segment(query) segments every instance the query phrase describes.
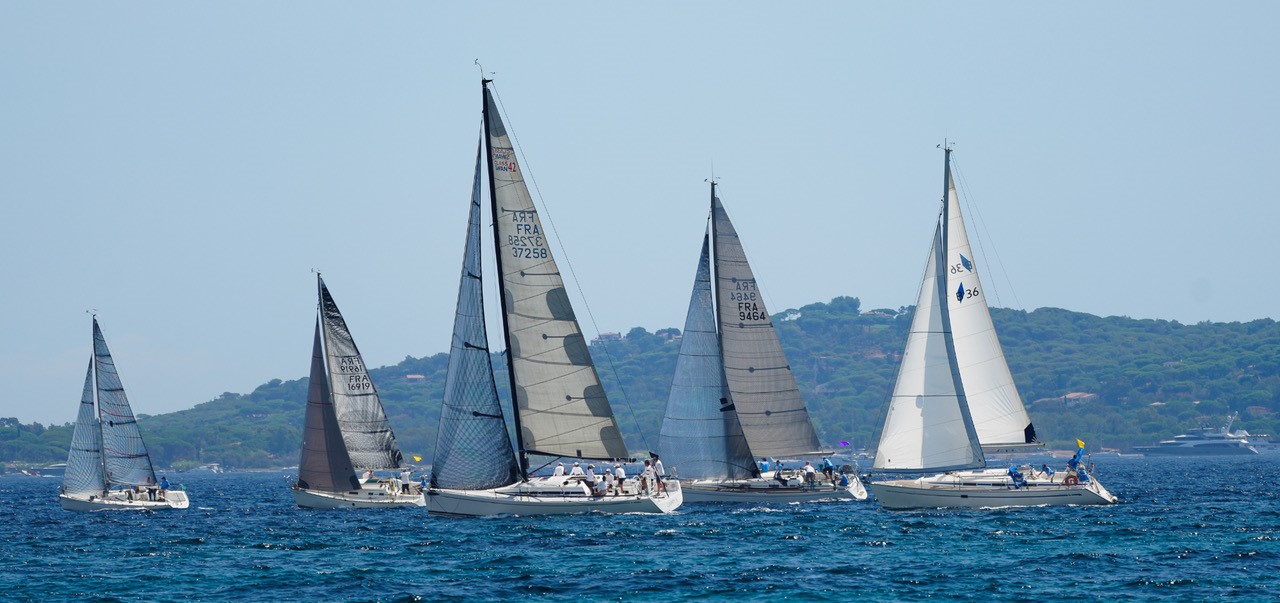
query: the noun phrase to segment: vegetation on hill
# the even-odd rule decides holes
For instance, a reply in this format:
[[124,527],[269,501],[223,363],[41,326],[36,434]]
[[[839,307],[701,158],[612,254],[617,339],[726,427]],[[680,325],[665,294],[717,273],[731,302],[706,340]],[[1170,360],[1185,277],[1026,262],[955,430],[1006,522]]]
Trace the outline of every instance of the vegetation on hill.
[[[992,314],[1013,373],[1040,437],[1054,448],[1070,448],[1078,436],[1091,445],[1124,449],[1181,433],[1192,427],[1221,425],[1229,413],[1241,413],[1235,427],[1266,434],[1280,434],[1280,325],[1268,318],[1249,322],[1184,325],[1172,321],[1103,317],[1043,307],[1032,312],[994,308]],[[858,298],[844,297],[778,313],[774,321],[823,443],[831,446],[842,439],[859,448],[875,446],[910,321],[910,308],[861,311]],[[247,394],[228,393],[187,410],[139,419],[147,443],[158,465],[181,467],[216,462],[231,467],[277,467],[297,464],[307,379],[274,380]],[[670,328],[652,333],[637,327],[621,337],[595,341],[590,347],[632,451],[654,450],[679,345],[679,329]],[[431,457],[447,363],[445,353],[371,370],[405,455]],[[45,426],[0,418],[0,459],[38,465],[64,461],[72,426]],[[506,396],[505,360],[495,355],[500,391]]]

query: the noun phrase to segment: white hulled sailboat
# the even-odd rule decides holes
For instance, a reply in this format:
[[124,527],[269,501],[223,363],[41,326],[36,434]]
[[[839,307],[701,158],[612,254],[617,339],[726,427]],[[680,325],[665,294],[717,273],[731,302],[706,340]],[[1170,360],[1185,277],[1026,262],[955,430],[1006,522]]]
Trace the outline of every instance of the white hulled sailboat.
[[314,508],[377,508],[425,506],[424,497],[412,484],[360,479],[355,470],[393,470],[402,466],[402,457],[377,393],[345,321],[321,277],[317,274],[319,305],[313,348],[313,355],[298,480],[291,489],[298,506]]
[[[449,367],[427,503],[430,513],[454,515],[537,515],[587,512],[671,512],[683,502],[679,483],[671,483],[664,492],[640,488],[636,479],[628,479],[603,496],[582,476],[566,475],[543,477],[530,475],[528,455],[595,460],[604,468],[629,456],[572,307],[508,134],[493,102],[487,79],[482,81],[485,155],[477,158]],[[516,441],[513,451],[493,375],[484,320],[481,262],[481,165],[487,165],[494,242]]]
[[94,353],[88,368],[59,498],[63,509],[80,511],[187,509],[190,503],[184,489],[162,490],[156,480],[155,472],[111,355],[95,316],[93,320]]
[[1057,475],[1017,473],[1004,469],[986,469],[984,452],[1009,451],[1039,446],[1032,424],[1014,384],[994,329],[967,236],[950,167],[950,148],[946,148],[944,162],[944,196],[903,357],[872,470],[889,473],[944,473],[915,479],[871,481],[869,487],[884,508],[977,507],[1116,503],[1115,497],[1081,468]]
[[[819,441],[736,231],[718,197],[714,180],[711,184],[710,234],[705,235],[658,448],[666,462],[682,479],[686,502],[789,502],[836,498],[866,500],[867,492],[854,470],[829,480],[818,473],[814,482],[807,482],[800,467],[763,474],[754,457],[822,456]],[[713,297],[711,256],[714,256],[715,284]]]

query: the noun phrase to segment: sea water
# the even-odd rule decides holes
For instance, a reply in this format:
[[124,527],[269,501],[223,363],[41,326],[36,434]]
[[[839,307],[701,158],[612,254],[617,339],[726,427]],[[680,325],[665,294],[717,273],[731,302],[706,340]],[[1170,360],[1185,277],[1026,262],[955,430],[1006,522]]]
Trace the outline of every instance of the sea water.
[[873,501],[762,505],[687,505],[670,515],[587,515],[544,517],[440,518],[419,509],[319,511],[295,507],[286,473],[169,474],[185,486],[193,504],[187,511],[76,513],[59,508],[56,478],[0,477],[0,599],[11,600],[183,601],[686,600],[911,601],[924,599],[990,601],[1198,601],[1225,598],[1240,601],[1280,600],[1280,455],[1245,458],[1098,458],[1096,475],[1121,501],[1116,506],[886,511]]

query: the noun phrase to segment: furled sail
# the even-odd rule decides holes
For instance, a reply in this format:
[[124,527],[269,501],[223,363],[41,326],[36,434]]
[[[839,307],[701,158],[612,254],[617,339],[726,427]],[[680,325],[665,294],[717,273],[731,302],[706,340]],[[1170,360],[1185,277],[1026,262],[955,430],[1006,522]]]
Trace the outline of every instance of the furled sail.
[[102,495],[106,489],[102,451],[102,434],[96,412],[93,379],[93,361],[91,360],[88,367],[76,423],[73,431],[66,469],[63,478],[62,493],[70,496],[85,497],[92,495]]
[[992,322],[984,289],[980,284],[979,273],[965,228],[954,180],[948,177],[947,203],[949,207],[948,231],[947,280],[948,302],[957,361],[964,386],[965,393],[978,437],[984,449],[993,450],[1039,446],[1033,426],[1016,387]]
[[667,466],[678,468],[682,477],[697,479],[746,479],[756,474],[756,467],[733,405],[729,401],[717,333],[710,272],[708,235],[704,239],[660,436],[659,448]]
[[520,441],[524,451],[545,455],[606,459],[627,457],[626,447],[592,360],[549,245],[545,231],[528,190],[511,142],[487,86],[484,90],[489,172],[495,225],[496,249],[503,296],[502,305],[514,384],[513,396],[519,413]]
[[321,336],[321,322],[318,317],[315,332],[312,361],[297,486],[304,489],[334,492],[357,490],[361,487],[345,446],[334,407],[325,368],[325,361]]
[[105,461],[106,479],[109,484],[122,485],[152,485],[156,483],[154,470],[141,435],[136,419],[129,404],[111,355],[95,317],[93,324],[95,363],[99,414],[102,433],[102,447]]
[[725,375],[729,392],[743,431],[754,455],[773,457],[820,452],[820,444],[804,403],[736,231],[712,186],[712,216],[719,327]]
[[873,465],[874,469],[909,471],[935,471],[983,467],[985,462],[965,401],[965,391],[956,367],[946,311],[947,281],[943,253],[943,226],[941,219],[936,228],[906,345]]
[[481,251],[481,156],[478,149],[474,181],[451,347],[436,447],[432,464],[432,487],[471,490],[494,488],[514,483],[520,479],[520,470],[507,429],[495,383],[484,316]]
[[353,465],[362,469],[394,469],[402,466],[402,457],[380,399],[346,323],[322,279],[317,276],[328,371],[331,381],[331,393],[342,435]]

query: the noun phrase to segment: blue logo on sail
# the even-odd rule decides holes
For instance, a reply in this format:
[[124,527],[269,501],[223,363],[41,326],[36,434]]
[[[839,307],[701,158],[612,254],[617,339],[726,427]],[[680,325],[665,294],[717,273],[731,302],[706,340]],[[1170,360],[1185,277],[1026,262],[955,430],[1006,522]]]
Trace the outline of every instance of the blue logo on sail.
[[971,272],[973,271],[973,265],[971,261],[960,253],[960,257],[962,265],[965,269]]
[[965,293],[965,289],[963,283],[961,283],[958,288],[955,294],[958,302],[964,301]]

